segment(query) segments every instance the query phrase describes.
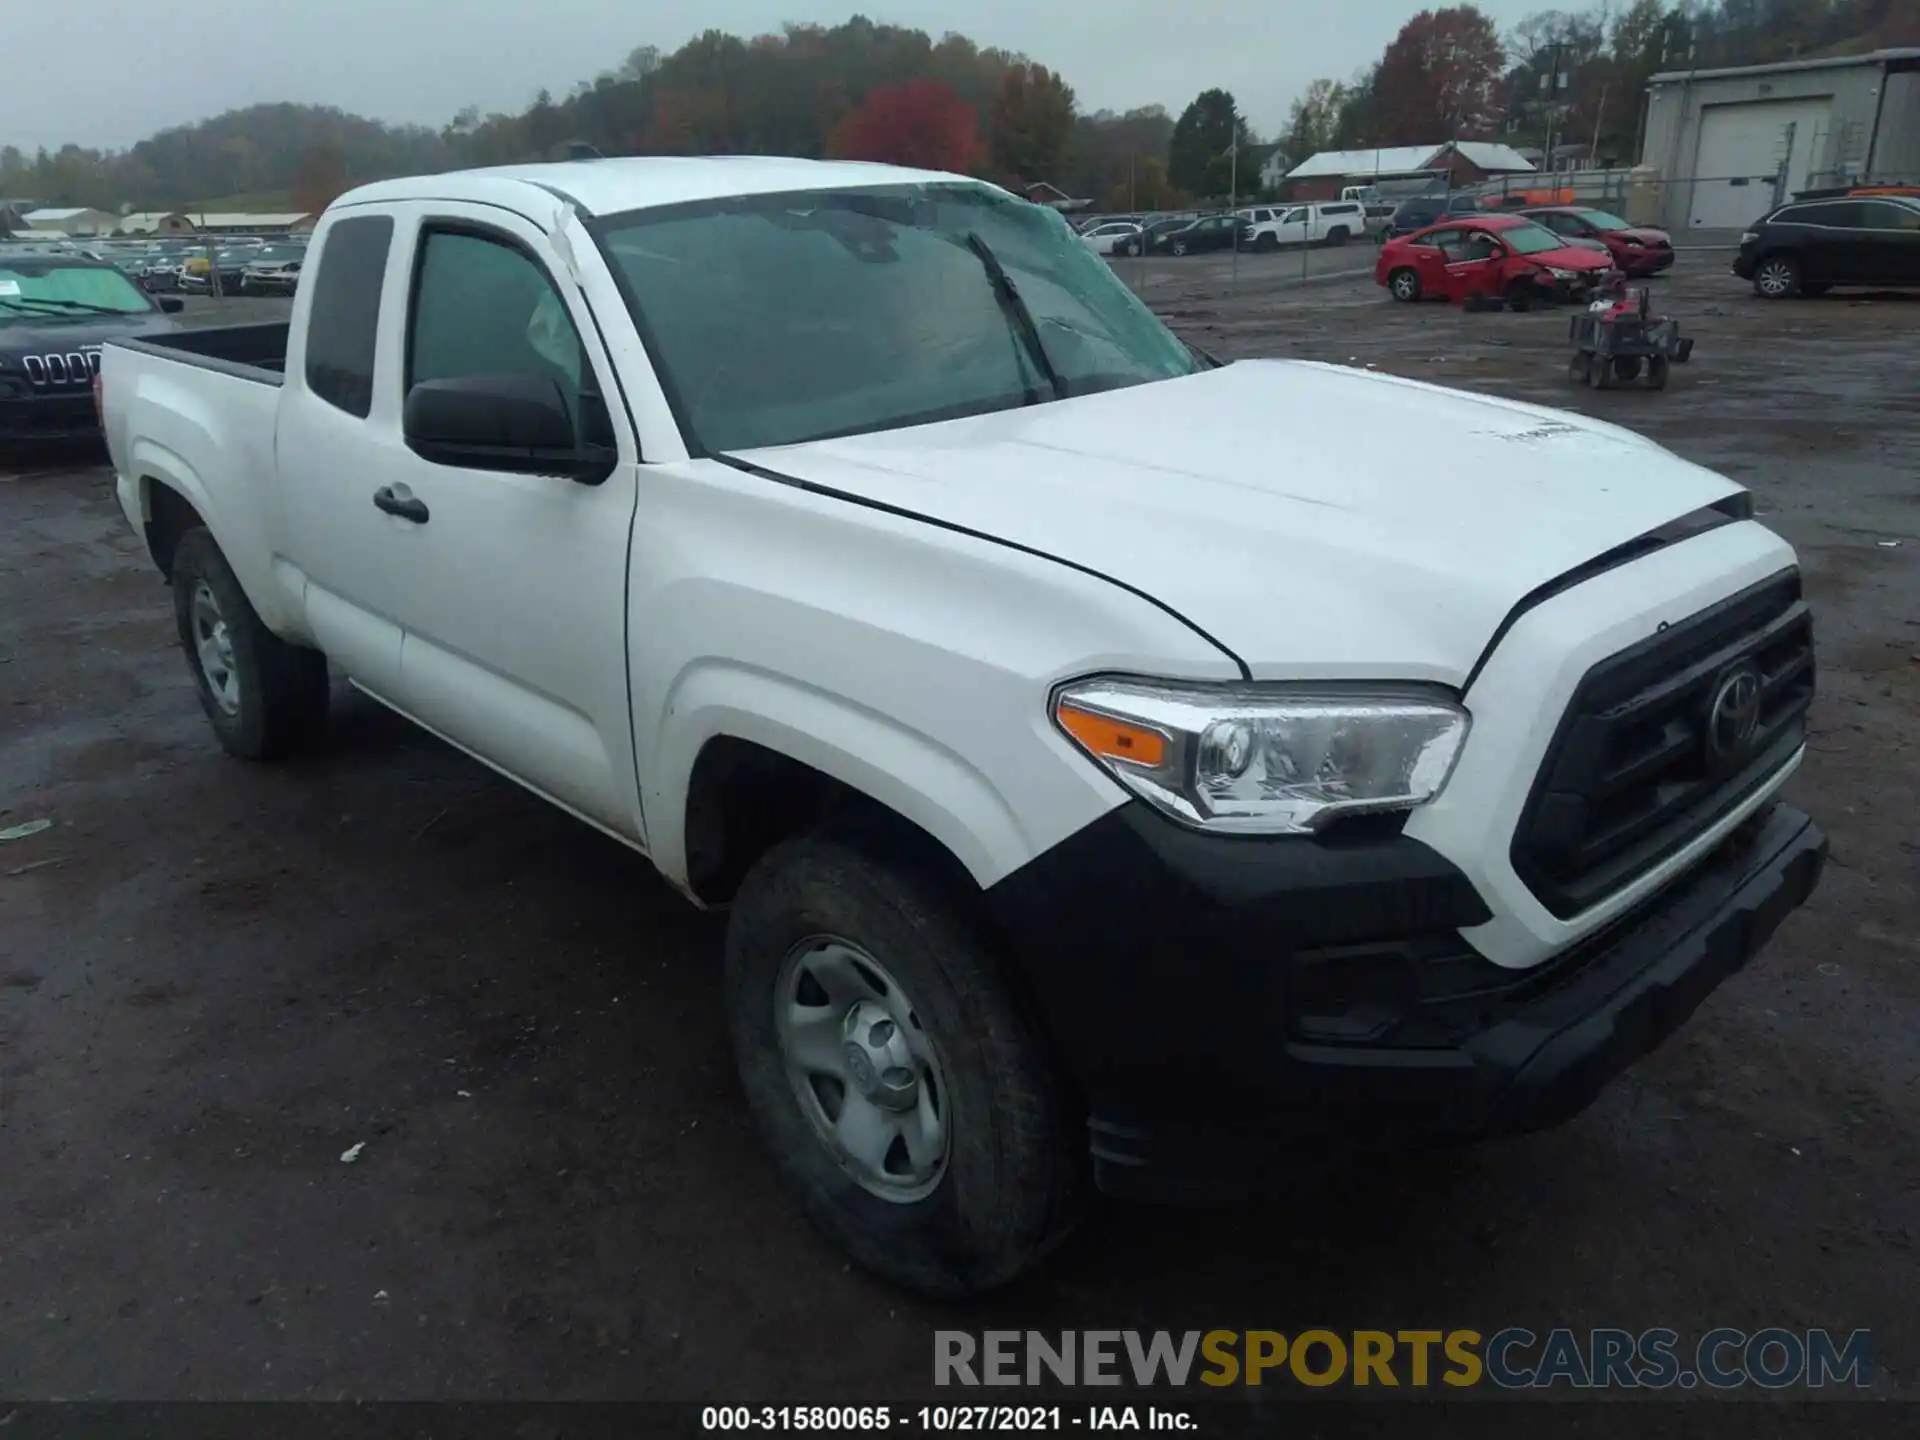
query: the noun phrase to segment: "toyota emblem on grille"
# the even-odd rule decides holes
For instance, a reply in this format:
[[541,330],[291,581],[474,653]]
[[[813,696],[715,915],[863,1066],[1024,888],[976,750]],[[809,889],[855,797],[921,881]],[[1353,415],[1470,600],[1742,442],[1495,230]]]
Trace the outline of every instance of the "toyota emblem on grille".
[[1723,673],[1716,684],[1709,708],[1706,729],[1706,745],[1710,760],[1723,765],[1740,759],[1751,745],[1758,727],[1761,707],[1761,676],[1751,664],[1740,664]]

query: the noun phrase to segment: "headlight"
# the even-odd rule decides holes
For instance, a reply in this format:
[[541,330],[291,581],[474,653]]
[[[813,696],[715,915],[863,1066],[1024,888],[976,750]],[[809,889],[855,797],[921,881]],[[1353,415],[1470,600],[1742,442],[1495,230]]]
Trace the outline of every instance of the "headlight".
[[1208,830],[1264,834],[1313,832],[1338,816],[1411,809],[1432,799],[1446,783],[1470,726],[1469,714],[1450,698],[1419,687],[1205,685],[1098,679],[1066,685],[1054,697],[1054,721],[1077,745],[1129,790],[1184,824]]
[[1572,280],[1579,277],[1580,272],[1572,270],[1554,267],[1546,267],[1549,275],[1556,279],[1563,280]]
[[1746,231],[1741,234],[1739,238],[1739,243],[1743,245],[1754,242],[1759,238],[1758,232],[1750,231]]

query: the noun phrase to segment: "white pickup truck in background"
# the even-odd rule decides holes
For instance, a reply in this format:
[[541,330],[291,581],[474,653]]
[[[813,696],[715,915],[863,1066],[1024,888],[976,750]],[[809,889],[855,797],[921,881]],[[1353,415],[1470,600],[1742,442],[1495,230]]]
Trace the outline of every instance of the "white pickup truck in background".
[[[122,506],[168,581],[199,701],[228,751],[267,760],[313,739],[329,712],[329,660],[352,684],[640,853],[694,904],[731,909],[714,1002],[727,1010],[745,1095],[775,1159],[819,1224],[865,1266],[927,1293],[975,1291],[1018,1275],[1068,1232],[1087,1181],[1117,1195],[1186,1196],[1296,1181],[1300,1156],[1519,1132],[1571,1116],[1745,962],[1816,883],[1826,842],[1777,792],[1800,760],[1813,677],[1811,629],[1794,557],[1736,485],[1621,429],[1539,408],[1316,363],[1210,361],[1179,342],[1054,214],[973,180],[866,165],[741,158],[591,161],[385,181],[342,196],[319,222],[288,323],[108,342],[98,392]],[[1418,433],[1440,467],[1355,455],[1353,434]]]

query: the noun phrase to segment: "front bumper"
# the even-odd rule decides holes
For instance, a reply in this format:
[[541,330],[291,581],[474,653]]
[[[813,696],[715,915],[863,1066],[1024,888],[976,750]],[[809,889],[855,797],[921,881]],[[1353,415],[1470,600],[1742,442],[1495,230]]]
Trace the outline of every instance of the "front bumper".
[[6,381],[0,379],[0,444],[47,442],[97,437],[100,429],[90,390],[47,394],[12,395],[5,392]]
[[1664,250],[1650,247],[1641,250],[1624,252],[1616,256],[1616,261],[1623,274],[1631,278],[1644,278],[1658,274],[1672,267],[1675,260],[1675,253],[1670,247]]
[[1781,803],[1755,814],[1682,878],[1586,941],[1528,970],[1491,965],[1458,936],[1489,913],[1473,886],[1437,852],[1401,834],[1348,842],[1205,836],[1181,829],[1133,801],[995,888],[992,894],[1063,1065],[1086,1099],[1097,1182],[1107,1193],[1175,1201],[1265,1190],[1297,1173],[1299,1158],[1536,1131],[1574,1116],[1617,1074],[1675,1030],[1720,982],[1742,967],[1817,884],[1828,842],[1806,815]]

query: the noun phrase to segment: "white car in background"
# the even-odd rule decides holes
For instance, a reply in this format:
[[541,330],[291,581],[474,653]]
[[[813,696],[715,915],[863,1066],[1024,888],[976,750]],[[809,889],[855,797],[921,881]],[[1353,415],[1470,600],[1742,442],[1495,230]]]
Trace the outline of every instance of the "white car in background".
[[1111,221],[1095,225],[1081,235],[1082,241],[1097,254],[1106,256],[1139,254],[1142,228],[1138,223],[1123,221]]
[[1263,251],[1289,246],[1326,244],[1342,245],[1367,233],[1366,206],[1356,201],[1331,201],[1283,206],[1245,208],[1236,212],[1250,223],[1240,241],[1242,248]]

